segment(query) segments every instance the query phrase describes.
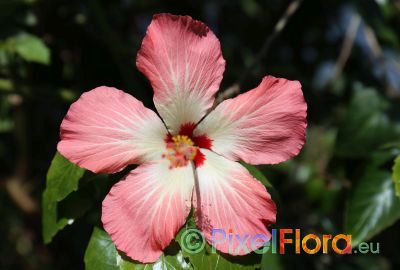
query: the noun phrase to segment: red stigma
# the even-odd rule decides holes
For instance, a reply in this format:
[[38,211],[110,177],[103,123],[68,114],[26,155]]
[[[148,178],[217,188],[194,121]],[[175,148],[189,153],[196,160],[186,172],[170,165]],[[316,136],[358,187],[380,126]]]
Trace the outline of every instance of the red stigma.
[[197,147],[206,149],[211,150],[212,144],[212,142],[210,138],[205,134],[200,135],[196,136],[193,135],[193,132],[196,126],[194,123],[190,122],[191,123],[186,123],[181,125],[179,133],[181,135],[185,135],[189,137],[194,143]]

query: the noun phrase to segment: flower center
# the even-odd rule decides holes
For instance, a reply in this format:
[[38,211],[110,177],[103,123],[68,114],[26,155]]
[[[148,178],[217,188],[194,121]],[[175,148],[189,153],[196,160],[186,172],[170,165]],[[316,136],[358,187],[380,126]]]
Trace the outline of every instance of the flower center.
[[186,166],[189,162],[195,159],[199,147],[194,146],[193,142],[188,136],[184,135],[174,135],[167,143],[167,150],[165,154],[163,154],[163,158],[167,158],[170,162],[170,169],[174,168]]

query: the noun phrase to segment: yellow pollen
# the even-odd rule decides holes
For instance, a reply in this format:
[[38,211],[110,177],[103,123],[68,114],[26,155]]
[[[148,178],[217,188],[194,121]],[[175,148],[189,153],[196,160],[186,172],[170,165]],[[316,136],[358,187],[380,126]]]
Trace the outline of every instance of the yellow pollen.
[[170,169],[180,167],[186,166],[189,162],[194,159],[197,153],[197,148],[189,137],[185,135],[176,135],[172,137],[172,142],[167,142],[167,149],[166,153],[161,156],[170,161]]
[[194,144],[193,142],[188,136],[184,135],[176,135],[172,137],[172,139],[175,144],[175,145],[179,146],[180,145],[188,145],[193,146]]

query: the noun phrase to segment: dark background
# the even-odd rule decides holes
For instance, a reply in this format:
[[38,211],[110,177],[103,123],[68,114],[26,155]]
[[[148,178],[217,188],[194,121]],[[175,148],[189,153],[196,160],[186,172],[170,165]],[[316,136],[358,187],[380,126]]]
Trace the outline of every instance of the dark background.
[[[95,197],[84,215],[57,235],[51,244],[44,246],[41,234],[41,194],[45,187],[46,171],[55,153],[60,123],[70,105],[81,93],[102,85],[114,86],[127,92],[142,100],[147,107],[153,108],[151,87],[146,79],[135,67],[135,57],[152,15],[161,12],[189,15],[206,23],[213,30],[220,40],[224,57],[227,62],[221,91],[239,82],[241,92],[254,88],[265,74],[301,81],[308,106],[308,120],[307,143],[301,154],[293,160],[277,166],[261,167],[274,187],[273,194],[278,206],[278,227],[301,228],[306,232],[342,233],[347,199],[353,187],[374,164],[375,152],[389,148],[395,156],[399,145],[400,92],[400,1],[379,0],[347,1],[303,1],[283,30],[274,35],[274,26],[284,13],[290,2],[274,0],[171,1],[151,0],[78,1],[72,0],[0,0],[0,250],[0,269],[84,269],[83,257],[94,224],[99,224],[99,212],[102,196]],[[358,255],[284,255],[279,258],[282,269],[399,269],[400,224],[397,222],[370,240],[380,243],[380,254]],[[24,53],[13,47],[16,39],[27,34],[37,37],[48,49],[51,59],[33,57],[34,49]],[[379,165],[381,169],[390,172],[394,156]],[[268,269],[268,260],[263,260],[263,269]]]

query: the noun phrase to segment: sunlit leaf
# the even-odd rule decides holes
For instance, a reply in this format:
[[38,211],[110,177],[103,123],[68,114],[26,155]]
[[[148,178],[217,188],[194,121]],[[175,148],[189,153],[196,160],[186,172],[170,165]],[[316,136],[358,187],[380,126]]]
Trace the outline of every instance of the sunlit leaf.
[[191,269],[190,265],[184,261],[182,254],[178,251],[176,255],[162,255],[158,261],[152,264],[142,264],[132,261],[123,255],[120,255],[110,237],[106,232],[98,228],[94,228],[93,232],[84,256],[85,268],[87,270],[131,270],[135,269],[151,270],[155,269],[166,270],[180,270]]
[[27,61],[40,63],[43,64],[50,64],[50,52],[46,45],[44,44],[42,40],[35,36],[28,34],[21,34],[16,37],[15,42],[15,50],[21,57]]
[[379,233],[400,218],[400,200],[396,197],[390,173],[373,168],[366,171],[364,175],[360,180],[354,191],[349,199],[347,207],[345,225],[345,232],[352,235],[352,242],[353,246],[357,245],[361,242],[369,239]]
[[0,42],[0,49],[6,52],[10,53],[14,53],[18,55],[23,59],[29,62],[34,62],[47,65],[50,63],[50,50],[41,39],[31,34],[27,33],[21,33],[14,36],[9,37],[5,42]]
[[400,197],[400,156],[398,156],[395,160],[395,162],[393,168],[392,179],[394,183],[395,186],[396,196]]
[[47,173],[46,188],[43,193],[42,202],[42,225],[44,242],[49,243],[57,232],[65,227],[70,221],[66,218],[59,219],[57,206],[59,202],[66,198],[73,191],[77,190],[79,182],[85,171],[85,170],[71,163],[57,152]]

